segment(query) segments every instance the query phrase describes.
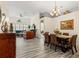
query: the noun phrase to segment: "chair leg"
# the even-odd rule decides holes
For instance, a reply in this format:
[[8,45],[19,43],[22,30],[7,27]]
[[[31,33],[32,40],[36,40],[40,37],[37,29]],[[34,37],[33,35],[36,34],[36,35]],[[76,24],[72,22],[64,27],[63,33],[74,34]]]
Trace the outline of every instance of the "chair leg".
[[76,45],[74,47],[76,52],[77,52]]
[[72,53],[73,54],[74,54],[73,47],[71,47]]
[[52,46],[52,44],[50,44],[50,49]]
[[46,43],[47,42],[44,42],[44,47]]
[[47,46],[49,46],[49,43],[47,41]]
[[55,47],[55,51],[56,53],[57,46],[56,44]]

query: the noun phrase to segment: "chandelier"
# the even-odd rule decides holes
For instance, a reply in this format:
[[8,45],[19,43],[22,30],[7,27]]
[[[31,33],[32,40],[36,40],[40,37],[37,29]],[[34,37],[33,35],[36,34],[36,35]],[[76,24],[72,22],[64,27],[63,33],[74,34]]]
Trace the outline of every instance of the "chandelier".
[[49,14],[54,17],[60,16],[61,13],[60,10],[56,4],[56,0],[55,2],[55,6],[53,10],[52,8],[52,12]]

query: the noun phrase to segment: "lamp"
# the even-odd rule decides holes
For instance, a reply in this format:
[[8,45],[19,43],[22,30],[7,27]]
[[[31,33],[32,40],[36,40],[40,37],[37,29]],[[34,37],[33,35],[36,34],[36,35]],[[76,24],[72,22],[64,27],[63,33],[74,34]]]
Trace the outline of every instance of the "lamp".
[[[1,29],[3,32],[7,32],[8,30],[8,26],[6,21],[5,23],[6,16],[4,12],[3,14],[0,7],[0,17]],[[2,15],[4,17],[2,21]]]
[[4,18],[2,22],[2,26],[4,24],[6,17],[5,13],[2,13],[2,16],[4,16]]
[[60,10],[56,5],[56,0],[55,2],[55,7],[54,8],[50,14],[52,16],[56,17],[60,15]]

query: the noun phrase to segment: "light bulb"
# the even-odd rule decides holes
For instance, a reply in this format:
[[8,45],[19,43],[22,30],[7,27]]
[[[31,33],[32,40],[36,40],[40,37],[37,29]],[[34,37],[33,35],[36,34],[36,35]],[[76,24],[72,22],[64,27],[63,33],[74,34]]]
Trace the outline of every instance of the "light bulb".
[[56,11],[53,12],[56,13]]
[[56,17],[57,16],[60,14],[56,13]]

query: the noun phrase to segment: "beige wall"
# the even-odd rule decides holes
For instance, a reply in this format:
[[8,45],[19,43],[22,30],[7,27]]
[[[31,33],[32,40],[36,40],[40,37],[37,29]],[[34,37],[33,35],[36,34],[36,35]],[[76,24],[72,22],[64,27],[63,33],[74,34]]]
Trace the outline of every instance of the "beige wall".
[[40,24],[39,13],[35,14],[34,16],[32,16],[31,20],[31,24],[35,24],[37,29],[40,29]]
[[[59,28],[60,30],[60,31],[64,32],[68,32],[72,35],[73,34],[78,34],[79,36],[79,11],[75,11],[77,12],[73,12],[69,14],[61,16],[55,18],[51,18],[45,17],[43,18],[45,26],[45,31],[47,31],[51,33],[51,31],[52,33],[55,28]],[[74,19],[74,30],[61,30],[60,27],[60,21],[67,20],[72,20],[70,19]]]
[[69,20],[74,19],[74,29],[72,30],[62,30],[60,31],[69,32],[71,34],[78,34],[79,36],[79,11],[75,11],[77,12],[74,12],[70,14],[62,16],[58,18],[60,20],[57,20],[57,26],[60,30],[60,21],[65,20]]
[[44,20],[44,25],[45,31],[47,31],[51,33],[53,32],[56,27],[56,21],[52,18],[45,17],[41,19]]

